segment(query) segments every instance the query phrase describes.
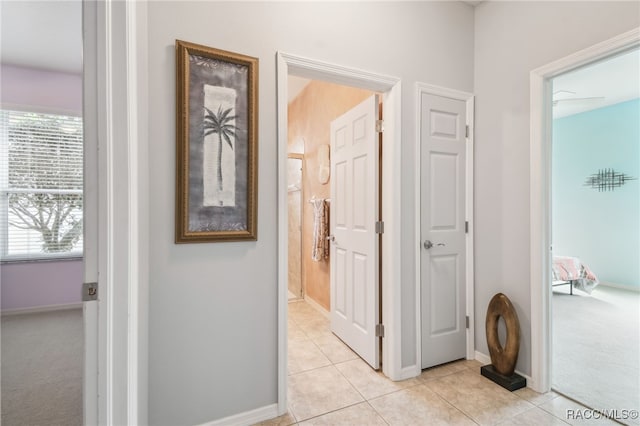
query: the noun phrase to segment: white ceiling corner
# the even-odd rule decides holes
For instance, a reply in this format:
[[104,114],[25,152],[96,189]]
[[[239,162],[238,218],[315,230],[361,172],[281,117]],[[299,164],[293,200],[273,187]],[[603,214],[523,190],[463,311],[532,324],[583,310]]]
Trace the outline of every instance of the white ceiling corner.
[[7,64],[39,69],[72,73],[82,73],[82,0],[49,0],[27,1],[0,0],[0,59],[3,64]]
[[640,49],[635,49],[577,69],[561,75],[553,79],[553,85],[554,101],[558,101],[553,110],[554,119],[600,108],[640,97]]

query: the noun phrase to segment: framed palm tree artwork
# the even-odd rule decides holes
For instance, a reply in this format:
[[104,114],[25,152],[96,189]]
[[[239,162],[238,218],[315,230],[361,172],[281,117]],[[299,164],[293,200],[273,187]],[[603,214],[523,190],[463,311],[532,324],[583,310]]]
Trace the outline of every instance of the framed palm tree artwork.
[[175,243],[257,240],[257,191],[258,59],[243,55],[183,41],[176,40],[176,226]]

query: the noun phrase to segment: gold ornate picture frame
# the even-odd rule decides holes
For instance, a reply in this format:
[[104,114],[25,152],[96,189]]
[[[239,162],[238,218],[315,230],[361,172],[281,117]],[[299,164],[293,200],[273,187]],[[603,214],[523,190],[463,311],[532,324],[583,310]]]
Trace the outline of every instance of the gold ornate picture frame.
[[258,59],[243,55],[183,41],[176,40],[176,223],[175,243],[257,240],[257,231],[258,75]]

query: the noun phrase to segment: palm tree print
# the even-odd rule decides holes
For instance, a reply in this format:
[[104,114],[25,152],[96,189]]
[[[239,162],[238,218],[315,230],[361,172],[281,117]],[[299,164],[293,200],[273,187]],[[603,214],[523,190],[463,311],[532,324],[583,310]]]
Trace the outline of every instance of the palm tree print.
[[235,115],[230,115],[233,109],[234,108],[230,108],[223,110],[222,106],[220,105],[216,114],[206,107],[203,107],[206,111],[204,119],[204,137],[216,133],[218,134],[217,169],[218,190],[222,191],[223,187],[222,159],[223,139],[233,151],[233,144],[230,138],[235,137],[235,133],[237,129],[235,125],[231,123],[236,117]]

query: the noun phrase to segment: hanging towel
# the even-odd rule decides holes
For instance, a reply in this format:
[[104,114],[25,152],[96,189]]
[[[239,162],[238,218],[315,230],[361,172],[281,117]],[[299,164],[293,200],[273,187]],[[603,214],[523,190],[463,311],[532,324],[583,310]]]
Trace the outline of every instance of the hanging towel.
[[313,235],[312,260],[318,262],[329,257],[329,242],[327,238],[329,234],[329,225],[328,227],[329,212],[327,203],[322,199],[313,199],[311,202],[313,207],[314,219]]
[[329,202],[325,199],[323,202],[323,207],[324,211],[322,225],[323,223],[323,229],[322,233],[324,236],[323,240],[324,242],[324,258],[328,260],[330,256],[330,246],[331,242],[328,238],[330,234],[330,222],[329,224],[330,216],[330,207]]

